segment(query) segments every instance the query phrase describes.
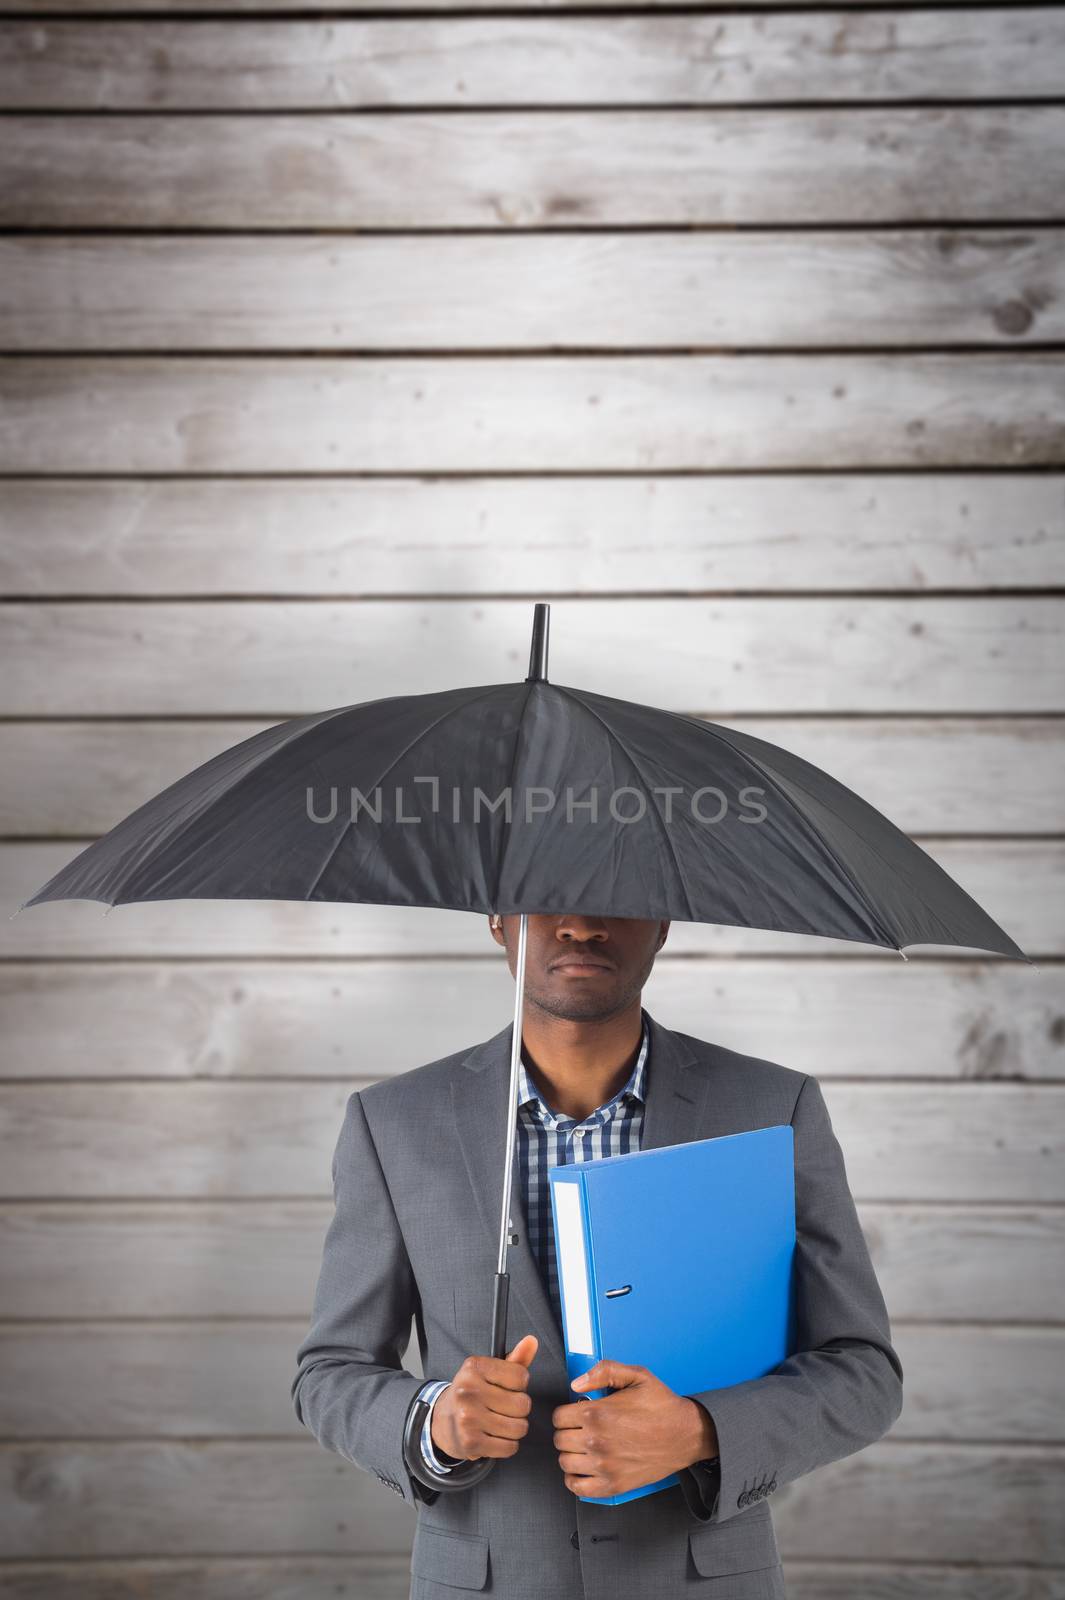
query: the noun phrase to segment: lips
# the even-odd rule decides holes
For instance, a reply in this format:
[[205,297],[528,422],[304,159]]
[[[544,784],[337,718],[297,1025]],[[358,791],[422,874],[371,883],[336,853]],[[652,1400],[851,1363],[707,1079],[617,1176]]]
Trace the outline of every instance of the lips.
[[563,970],[570,967],[592,967],[605,971],[614,971],[612,964],[597,958],[589,957],[567,957],[552,963],[552,970]]

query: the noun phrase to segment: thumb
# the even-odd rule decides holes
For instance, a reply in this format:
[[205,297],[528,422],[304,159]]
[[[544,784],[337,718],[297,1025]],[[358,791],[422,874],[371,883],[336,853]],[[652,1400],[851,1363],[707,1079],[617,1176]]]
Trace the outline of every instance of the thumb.
[[521,1338],[505,1359],[516,1362],[528,1367],[534,1358],[538,1347],[538,1340],[535,1335],[529,1334]]

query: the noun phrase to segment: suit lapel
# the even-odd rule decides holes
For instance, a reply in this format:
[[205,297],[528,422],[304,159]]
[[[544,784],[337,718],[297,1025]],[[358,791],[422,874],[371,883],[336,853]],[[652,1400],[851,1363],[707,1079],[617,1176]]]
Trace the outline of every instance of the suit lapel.
[[[468,1172],[482,1226],[491,1244],[493,1271],[497,1260],[507,1128],[510,1057],[513,1023],[468,1053],[452,1080],[455,1132]],[[518,1242],[508,1244],[506,1268],[510,1279],[507,1322],[508,1349],[526,1330],[538,1336],[538,1354],[566,1373],[562,1336],[527,1237],[515,1129],[511,1126],[510,1137],[515,1140],[510,1207],[511,1239],[516,1232]],[[492,1299],[490,1282],[476,1292],[482,1294],[485,1311],[485,1353],[488,1353]]]
[[702,1126],[703,1109],[708,1089],[708,1075],[691,1068],[697,1065],[697,1058],[686,1045],[683,1036],[659,1024],[645,1009],[650,1035],[648,1079],[640,1150],[663,1147],[688,1142],[703,1137]]
[[[482,1226],[490,1242],[493,1264],[497,1260],[513,1023],[468,1053],[451,1081],[456,1138],[466,1165]],[[662,1026],[645,1010],[650,1039],[641,1149],[658,1148],[711,1136],[704,1126],[704,1107],[708,1096],[710,1073],[690,1070],[698,1060],[681,1036]],[[507,1269],[511,1281],[508,1314],[508,1348],[524,1330],[537,1334],[540,1352],[554,1363],[564,1384],[567,1380],[563,1337],[528,1239],[520,1183],[519,1158],[515,1147],[509,1217],[518,1242],[508,1244]],[[483,1290],[486,1319],[486,1350],[490,1319],[491,1285],[486,1283]]]

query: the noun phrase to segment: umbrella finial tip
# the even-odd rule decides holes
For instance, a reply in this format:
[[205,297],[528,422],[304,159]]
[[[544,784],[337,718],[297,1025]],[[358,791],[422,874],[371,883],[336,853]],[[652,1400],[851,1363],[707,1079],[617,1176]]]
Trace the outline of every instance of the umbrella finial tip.
[[547,682],[549,623],[550,606],[546,603],[537,601],[534,605],[534,613],[530,654],[529,672],[525,682]]

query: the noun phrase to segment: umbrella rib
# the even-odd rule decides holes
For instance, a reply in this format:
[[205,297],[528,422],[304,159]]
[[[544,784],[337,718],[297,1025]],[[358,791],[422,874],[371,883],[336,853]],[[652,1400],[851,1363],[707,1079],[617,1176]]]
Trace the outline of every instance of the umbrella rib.
[[[206,806],[187,817],[174,831],[155,843],[138,864],[138,871],[143,871],[162,851],[171,849],[176,841],[200,823],[214,804],[231,797],[244,781],[251,777],[278,753],[278,746],[272,745],[249,766],[245,768]],[[147,810],[169,793],[183,786],[213,764],[221,764],[227,755],[231,755],[239,745],[221,751],[197,768],[182,775],[125,816],[93,844],[98,844]],[[350,705],[307,716],[307,726],[292,734],[281,748],[287,749],[333,718],[353,709]],[[31,899],[42,893],[72,869],[86,852],[83,851],[45,883]],[[241,743],[248,743],[287,725],[283,722],[271,725]],[[93,899],[111,905],[132,903],[116,900],[108,902],[94,895]],[[163,820],[169,821],[173,813],[168,811]],[[116,891],[122,894],[122,884]]]
[[[555,688],[575,701],[590,715],[601,724],[609,738],[617,744],[646,786],[646,777],[637,760],[621,738],[598,713],[583,700],[579,694],[556,684]],[[668,831],[668,827],[663,818],[656,802],[652,800],[652,811],[657,820],[673,861],[678,883],[682,891],[689,915],[687,920],[697,921],[691,902],[677,856]]]
[[[860,884],[846,866],[823,832],[800,804],[782,787],[780,782],[758,757],[729,740],[726,732],[717,732],[716,736],[754,765],[760,773],[814,832],[821,846],[832,858],[841,874],[849,884],[868,915],[871,924],[884,935],[888,947],[901,953],[901,946],[897,944]],[[870,840],[862,840],[883,861],[882,857]],[[820,801],[839,821],[843,821],[828,803]],[[911,890],[927,906],[923,898],[910,884]],[[694,719],[683,718],[695,725],[705,728],[705,724],[695,723]]]
[[[534,684],[526,681],[524,699],[518,717],[514,738],[514,749],[504,793],[508,793],[512,785],[519,757],[522,726]],[[493,908],[497,905],[499,897],[506,843],[508,836],[505,830],[501,836],[501,841],[495,865],[492,904]]]
[[[974,908],[990,921],[993,925],[1015,948],[1020,949],[1004,930],[964,888],[959,884],[925,851],[901,829],[888,818],[880,813],[886,823],[897,830],[911,847],[925,857],[931,868],[940,873],[948,880],[954,890],[970,901]],[[926,897],[911,875],[906,872],[905,877],[908,891],[917,899],[930,915],[947,931],[951,932],[949,925]],[[746,751],[742,751],[745,757],[753,762],[768,780],[774,783],[787,800],[804,818],[813,828],[818,826],[807,814],[803,807],[781,788],[779,781],[775,781],[758,757]],[[873,921],[882,926],[874,908],[869,905],[861,888],[840,860],[836,852],[827,841],[819,828],[818,835],[852,885],[863,902]],[[873,840],[863,834],[861,838],[865,847],[872,852],[883,865],[886,870],[897,874],[906,870],[888,862]],[[856,832],[851,823],[837,811],[825,797],[817,796],[817,803],[822,806],[843,826]],[[861,795],[857,795],[855,791],[850,791],[862,804],[867,804]],[[901,953],[902,947],[891,940],[891,947]],[[734,749],[738,749],[726,737],[725,741]],[[794,779],[790,779],[799,789],[803,787]],[[832,779],[833,783],[839,783],[838,779]],[[1028,959],[1021,950],[1021,955]]]
[[[375,788],[392,771],[397,764],[410,750],[448,718],[491,696],[499,686],[494,684],[486,693],[473,700],[463,700],[445,710],[431,723],[416,734],[389,762],[377,778]],[[354,818],[349,816],[303,899],[309,900],[334,859],[349,830],[354,826]]]

